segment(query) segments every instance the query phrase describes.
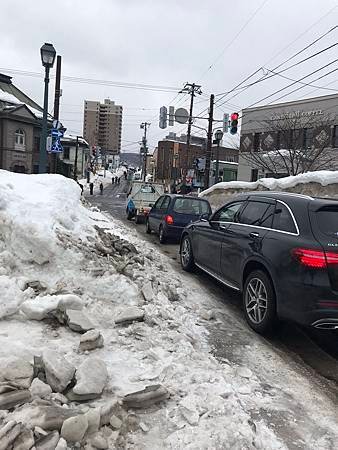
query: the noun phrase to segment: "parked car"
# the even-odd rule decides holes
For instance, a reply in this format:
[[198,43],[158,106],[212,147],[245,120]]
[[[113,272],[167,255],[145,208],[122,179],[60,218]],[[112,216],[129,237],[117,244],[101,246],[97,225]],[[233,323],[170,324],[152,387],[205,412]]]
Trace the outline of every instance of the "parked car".
[[151,183],[140,181],[133,181],[130,188],[128,195],[128,200],[126,210],[127,215],[127,219],[130,220],[135,216],[135,223],[137,224],[143,221],[143,223],[151,208],[162,194],[164,193],[164,185],[161,183]]
[[167,194],[159,198],[149,213],[146,222],[146,231],[148,234],[153,231],[159,235],[159,239],[162,244],[169,238],[173,238],[180,239],[183,230],[187,224],[199,220],[201,216],[208,217],[211,213],[211,208],[209,202],[203,199],[181,195],[171,194]]
[[249,325],[259,333],[272,332],[278,319],[289,319],[304,325],[322,329],[338,329],[338,200],[314,198],[298,194],[262,192],[240,195],[219,209],[207,220],[202,220],[187,226],[182,235],[180,247],[180,259],[184,270],[191,271],[196,266],[231,288],[241,292],[243,299],[244,314]]

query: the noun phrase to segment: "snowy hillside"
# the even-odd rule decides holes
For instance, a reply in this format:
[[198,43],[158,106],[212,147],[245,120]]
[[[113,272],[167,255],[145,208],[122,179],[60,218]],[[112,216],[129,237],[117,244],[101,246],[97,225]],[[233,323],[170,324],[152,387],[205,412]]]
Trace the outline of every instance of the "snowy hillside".
[[[120,224],[81,203],[79,186],[73,181],[57,175],[21,175],[0,171],[0,449],[58,449],[76,448],[199,449],[288,449],[287,441],[270,422],[269,416],[259,412],[287,410],[290,417],[304,411],[303,424],[299,427],[292,419],[289,425],[290,441],[296,440],[309,449],[330,449],[338,437],[335,408],[320,391],[309,386],[305,375],[295,373],[259,338],[253,335],[251,347],[243,350],[243,362],[219,361],[212,356],[206,326],[209,320],[217,320],[218,312],[206,289],[172,269],[167,259]],[[274,393],[267,396],[262,377],[268,378]],[[287,403],[275,401],[282,393]],[[257,370],[264,366],[264,375]]]

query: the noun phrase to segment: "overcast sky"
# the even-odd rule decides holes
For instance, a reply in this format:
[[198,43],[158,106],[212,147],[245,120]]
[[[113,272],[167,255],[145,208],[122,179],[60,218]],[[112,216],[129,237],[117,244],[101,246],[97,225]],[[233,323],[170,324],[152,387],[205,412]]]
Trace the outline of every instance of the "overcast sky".
[[[43,42],[51,42],[63,59],[62,75],[67,76],[181,88],[187,81],[202,84],[203,96],[196,98],[195,115],[207,108],[210,93],[220,94],[231,89],[253,72],[263,66],[272,69],[338,24],[338,2],[333,0],[242,0],[237,2],[221,0],[95,0],[59,0],[55,2],[43,0],[13,0],[1,3],[0,50],[0,72],[11,74],[8,68],[42,73],[39,50]],[[186,126],[182,125],[161,130],[158,126],[158,111],[160,106],[173,104],[178,107],[188,107],[188,97],[170,92],[157,92],[91,84],[76,83],[62,80],[61,119],[71,134],[82,134],[83,99],[102,100],[108,97],[124,107],[122,151],[138,151],[139,145],[131,143],[140,140],[142,131],[138,125],[144,121],[151,122],[149,137],[151,151],[159,139],[171,131],[186,132]],[[220,120],[224,112],[230,113],[250,105],[292,82],[277,76],[250,88],[230,99],[237,91],[224,98],[220,104],[229,98],[231,102],[215,109],[215,117]],[[338,46],[284,73],[288,77],[298,79],[336,59]],[[326,95],[338,91],[338,71],[315,82],[316,86],[325,86],[326,90],[307,86],[281,101],[297,99],[306,96]],[[42,105],[43,82],[41,78],[12,74],[14,83]],[[338,27],[319,42],[279,69],[280,70],[338,41]],[[337,62],[303,81],[308,82],[338,67]],[[261,70],[249,82],[256,80],[264,74]],[[200,120],[195,125],[207,127],[206,121]],[[270,102],[288,91],[282,93],[262,102]],[[194,133],[205,135],[205,131],[195,128]],[[50,94],[54,95],[52,81]],[[301,85],[297,83],[290,91]]]

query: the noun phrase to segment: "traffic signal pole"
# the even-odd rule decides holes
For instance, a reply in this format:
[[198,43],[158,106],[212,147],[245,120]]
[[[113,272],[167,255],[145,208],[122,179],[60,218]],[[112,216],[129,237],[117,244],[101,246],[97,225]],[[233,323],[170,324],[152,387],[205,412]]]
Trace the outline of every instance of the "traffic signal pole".
[[190,103],[189,118],[188,122],[187,137],[186,143],[187,147],[187,161],[189,161],[191,133],[191,130],[193,122],[193,112],[194,98],[198,93],[199,95],[202,93],[201,88],[201,86],[194,83],[186,83],[184,87],[180,93],[187,93],[191,96]]
[[207,140],[206,157],[205,170],[204,189],[207,189],[209,187],[210,169],[211,158],[212,146],[213,125],[213,121],[214,99],[214,94],[211,94],[210,99],[209,114],[208,127]]
[[144,182],[146,177],[147,161],[147,149],[148,151],[147,144],[147,127],[150,126],[150,123],[145,122],[141,124],[140,127],[144,129],[144,135],[142,140],[143,152],[143,158],[144,156],[143,165],[143,180]]

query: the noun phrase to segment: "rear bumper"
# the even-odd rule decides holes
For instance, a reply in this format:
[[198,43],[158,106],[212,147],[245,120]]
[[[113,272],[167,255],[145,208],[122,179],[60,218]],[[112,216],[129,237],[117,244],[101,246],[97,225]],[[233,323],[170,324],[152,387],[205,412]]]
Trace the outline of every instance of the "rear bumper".
[[184,227],[182,227],[171,225],[166,224],[165,228],[165,232],[168,237],[180,239],[182,233],[184,229]]
[[278,312],[281,317],[295,321],[303,325],[317,328],[328,329],[338,329],[338,293],[336,293],[328,286],[314,286],[298,283],[289,283],[289,287],[277,291],[278,307]]

